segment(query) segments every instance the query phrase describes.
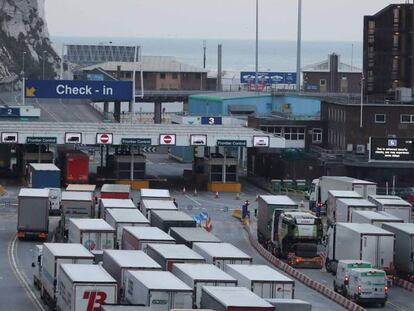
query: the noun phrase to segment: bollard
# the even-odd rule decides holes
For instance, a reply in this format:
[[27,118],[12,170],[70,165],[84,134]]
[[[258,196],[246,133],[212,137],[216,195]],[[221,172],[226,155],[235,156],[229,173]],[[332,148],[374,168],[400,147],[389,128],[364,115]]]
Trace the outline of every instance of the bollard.
[[217,200],[219,198],[219,194],[220,193],[216,192],[215,197]]
[[240,193],[236,193],[236,195],[235,199],[238,200],[240,199]]
[[194,196],[197,196],[198,194],[197,189],[195,189],[194,192]]
[[182,191],[184,195],[186,192],[186,188],[184,187]]

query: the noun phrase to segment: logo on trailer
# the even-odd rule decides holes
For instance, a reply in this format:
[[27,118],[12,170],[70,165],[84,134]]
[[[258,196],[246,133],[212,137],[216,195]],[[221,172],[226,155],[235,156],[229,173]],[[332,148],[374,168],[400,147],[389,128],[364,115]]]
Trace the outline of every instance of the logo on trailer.
[[86,311],[101,311],[101,307],[106,301],[107,295],[105,292],[99,291],[85,291],[83,295],[83,299],[88,300]]
[[85,241],[84,245],[87,249],[91,251],[91,250],[95,250],[96,246],[95,242],[92,240],[89,240]]
[[97,134],[97,144],[101,144],[105,145],[112,144],[113,136],[112,134],[106,133],[100,133],[102,134]]
[[176,136],[173,134],[166,134],[164,135],[160,135],[160,145],[175,145],[176,141]]

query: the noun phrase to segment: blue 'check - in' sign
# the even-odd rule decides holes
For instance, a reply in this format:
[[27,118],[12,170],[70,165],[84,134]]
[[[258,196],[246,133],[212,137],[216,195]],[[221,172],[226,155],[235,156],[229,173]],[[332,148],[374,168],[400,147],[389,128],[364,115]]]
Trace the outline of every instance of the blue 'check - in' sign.
[[84,99],[108,101],[132,101],[132,81],[90,81],[68,80],[27,80],[25,87],[25,98],[45,98],[68,99]]

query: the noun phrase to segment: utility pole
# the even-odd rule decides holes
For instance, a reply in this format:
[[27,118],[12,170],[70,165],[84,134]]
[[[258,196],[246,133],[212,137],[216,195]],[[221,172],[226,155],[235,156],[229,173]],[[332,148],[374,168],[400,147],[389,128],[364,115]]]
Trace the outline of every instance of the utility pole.
[[205,70],[206,66],[206,40],[204,40],[203,43],[203,67]]
[[259,42],[259,20],[258,22],[259,16],[259,2],[260,1],[256,0],[256,37],[255,56],[255,90],[257,93],[258,89],[258,53],[259,45],[258,40]]
[[42,80],[45,80],[45,60],[47,51],[44,50],[43,52],[42,63],[43,61],[42,68]]
[[364,74],[362,74],[361,79],[361,93],[360,110],[360,127],[362,130],[363,126],[363,109],[364,91],[364,81],[365,79]]
[[22,99],[22,104],[24,107],[25,103],[25,71],[25,58],[26,52],[24,51],[22,55],[22,95],[21,93]]
[[222,44],[219,44],[218,47],[218,62],[217,79],[217,85],[216,87],[218,92],[222,91]]
[[301,42],[302,22],[302,0],[298,0],[298,19],[297,40],[297,75],[296,88],[297,92],[300,92],[301,88]]

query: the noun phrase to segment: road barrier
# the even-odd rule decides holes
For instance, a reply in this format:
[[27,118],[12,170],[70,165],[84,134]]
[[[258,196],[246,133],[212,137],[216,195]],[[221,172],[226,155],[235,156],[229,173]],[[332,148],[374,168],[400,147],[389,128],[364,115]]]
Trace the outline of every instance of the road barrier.
[[245,225],[244,227],[248,234],[248,237],[251,244],[262,256],[276,267],[299,281],[314,290],[338,304],[351,311],[365,311],[365,309],[350,300],[339,294],[335,292],[331,289],[312,279],[295,269],[290,266],[274,256],[263,247],[253,236],[249,225]]
[[401,279],[397,277],[395,280],[394,284],[398,286],[411,292],[414,292],[414,283],[407,281],[403,279]]

